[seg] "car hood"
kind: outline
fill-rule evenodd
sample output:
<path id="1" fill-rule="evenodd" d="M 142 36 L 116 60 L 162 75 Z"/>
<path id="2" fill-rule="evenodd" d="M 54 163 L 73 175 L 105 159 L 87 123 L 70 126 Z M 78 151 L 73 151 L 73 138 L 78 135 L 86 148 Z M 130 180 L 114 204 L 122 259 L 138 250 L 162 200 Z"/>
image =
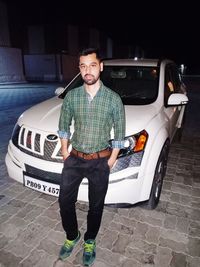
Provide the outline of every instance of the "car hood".
<path id="1" fill-rule="evenodd" d="M 58 124 L 61 106 L 63 100 L 56 97 L 52 98 L 32 107 L 23 113 L 20 117 L 18 122 L 21 126 L 23 124 L 31 128 L 35 128 L 42 131 L 53 132 L 53 133 L 57 132 L 58 128 Z M 148 124 L 152 119 L 152 118 L 156 116 L 158 112 L 155 105 L 151 104 L 152 105 L 138 106 L 125 106 L 126 120 L 126 136 L 131 135 L 140 131 L 146 128 Z M 113 137 L 113 132 L 112 135 Z"/>
<path id="2" fill-rule="evenodd" d="M 60 112 L 61 107 L 63 100 L 58 98 L 57 96 L 56 96 L 52 98 L 33 106 L 24 112 L 20 117 L 18 121 L 21 126 L 23 124 L 29 127 L 44 131 L 56 133 L 58 129 L 58 124 Z"/>
<path id="3" fill-rule="evenodd" d="M 158 107 L 154 104 L 149 104 L 151 105 L 125 106 L 126 122 L 126 136 L 128 136 L 139 132 L 142 130 L 147 129 L 147 127 L 150 122 L 153 118 L 157 116 L 158 112 Z"/>

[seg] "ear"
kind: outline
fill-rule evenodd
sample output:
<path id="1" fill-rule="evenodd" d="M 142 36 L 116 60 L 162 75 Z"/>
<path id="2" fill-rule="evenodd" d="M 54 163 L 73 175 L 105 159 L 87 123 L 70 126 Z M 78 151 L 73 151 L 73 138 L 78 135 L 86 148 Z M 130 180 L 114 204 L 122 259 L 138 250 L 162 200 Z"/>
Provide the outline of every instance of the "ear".
<path id="1" fill-rule="evenodd" d="M 103 69 L 103 62 L 101 62 L 100 65 L 100 70 L 102 73 Z"/>

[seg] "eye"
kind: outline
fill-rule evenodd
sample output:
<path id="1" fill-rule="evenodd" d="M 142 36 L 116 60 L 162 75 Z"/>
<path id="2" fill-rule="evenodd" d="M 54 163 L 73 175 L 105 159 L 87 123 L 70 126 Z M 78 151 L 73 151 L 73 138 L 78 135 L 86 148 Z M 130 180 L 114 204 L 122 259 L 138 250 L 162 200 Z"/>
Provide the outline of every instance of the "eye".
<path id="1" fill-rule="evenodd" d="M 97 64 L 91 64 L 92 69 L 93 68 L 97 67 Z"/>
<path id="2" fill-rule="evenodd" d="M 85 65 L 81 65 L 79 66 L 81 70 L 87 69 L 86 68 L 86 66 Z"/>

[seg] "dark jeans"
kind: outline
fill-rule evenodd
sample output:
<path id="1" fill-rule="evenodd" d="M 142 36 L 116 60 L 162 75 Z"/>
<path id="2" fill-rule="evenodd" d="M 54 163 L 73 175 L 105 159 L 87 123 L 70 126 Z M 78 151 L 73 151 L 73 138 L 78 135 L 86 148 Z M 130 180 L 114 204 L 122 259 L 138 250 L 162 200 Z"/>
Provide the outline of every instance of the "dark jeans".
<path id="1" fill-rule="evenodd" d="M 86 160 L 81 158 L 75 157 L 70 155 L 65 161 L 62 173 L 62 177 L 60 187 L 59 203 L 60 207 L 60 211 L 62 222 L 63 227 L 69 240 L 72 240 L 76 238 L 78 234 L 78 226 L 75 205 L 77 201 L 77 197 L 80 184 L 83 178 L 85 177 L 88 179 L 89 189 L 88 187 L 89 195 L 89 208 L 87 218 L 87 230 L 84 236 L 84 240 L 95 239 L 99 230 L 101 222 L 103 212 L 104 202 L 108 186 L 108 179 L 110 170 L 107 162 L 108 158 L 103 158 L 91 160 Z"/>

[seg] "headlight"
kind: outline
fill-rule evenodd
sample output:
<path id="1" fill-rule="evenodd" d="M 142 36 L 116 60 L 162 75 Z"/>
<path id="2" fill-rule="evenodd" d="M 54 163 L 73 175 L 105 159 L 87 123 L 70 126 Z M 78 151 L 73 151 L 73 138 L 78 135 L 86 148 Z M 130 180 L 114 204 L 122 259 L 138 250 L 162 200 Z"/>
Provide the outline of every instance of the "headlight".
<path id="1" fill-rule="evenodd" d="M 120 157 L 135 153 L 139 152 L 144 151 L 148 138 L 148 133 L 144 130 L 134 135 L 129 136 L 125 137 L 125 148 L 120 150 L 119 156 L 117 157 Z"/>
<path id="2" fill-rule="evenodd" d="M 13 143 L 16 147 L 19 147 L 18 142 L 18 140 L 20 129 L 21 128 L 17 123 L 14 127 L 11 138 Z"/>
<path id="3" fill-rule="evenodd" d="M 125 148 L 129 149 L 130 150 L 131 150 L 135 147 L 136 143 L 137 142 L 135 137 L 133 136 L 128 136 L 130 137 L 126 137 L 125 140 Z"/>

